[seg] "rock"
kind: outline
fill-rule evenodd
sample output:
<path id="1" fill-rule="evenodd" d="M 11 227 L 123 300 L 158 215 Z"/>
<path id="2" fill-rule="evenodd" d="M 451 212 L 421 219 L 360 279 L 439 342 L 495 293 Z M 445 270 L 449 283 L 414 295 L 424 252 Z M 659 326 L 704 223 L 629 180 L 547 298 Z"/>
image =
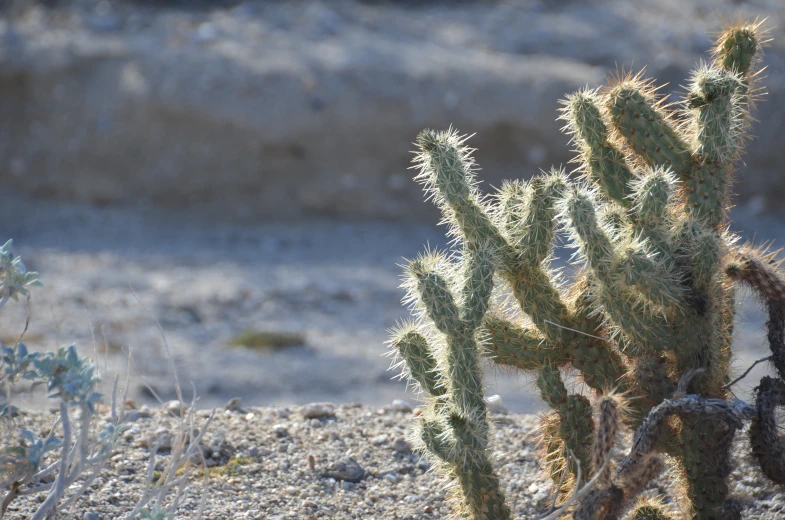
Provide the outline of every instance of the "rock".
<path id="1" fill-rule="evenodd" d="M 225 465 L 232 457 L 236 451 L 232 445 L 225 440 L 225 431 L 219 430 L 214 432 L 210 441 L 205 450 L 205 456 L 208 460 L 206 465 L 211 466 L 218 466 Z"/>
<path id="2" fill-rule="evenodd" d="M 289 433 L 287 429 L 284 425 L 279 424 L 273 426 L 273 431 L 278 438 L 284 438 L 289 436 Z"/>
<path id="3" fill-rule="evenodd" d="M 416 467 L 422 471 L 425 472 L 429 471 L 431 467 L 431 465 L 428 461 L 424 460 L 421 460 L 417 462 Z"/>
<path id="4" fill-rule="evenodd" d="M 499 414 L 508 414 L 509 412 L 506 407 L 504 407 L 502 398 L 499 394 L 495 394 L 485 398 L 488 410 L 491 412 Z"/>
<path id="5" fill-rule="evenodd" d="M 399 437 L 394 440 L 393 445 L 393 449 L 398 452 L 403 454 L 411 452 L 411 445 L 404 437 Z"/>
<path id="6" fill-rule="evenodd" d="M 177 400 L 172 400 L 167 402 L 163 405 L 163 409 L 169 414 L 173 416 L 179 417 L 184 414 L 188 410 L 189 406 Z"/>
<path id="7" fill-rule="evenodd" d="M 91 512 L 86 512 L 83 516 L 83 520 L 101 520 L 101 518 L 97 513 Z"/>
<path id="8" fill-rule="evenodd" d="M 264 448 L 260 448 L 254 445 L 249 451 L 249 456 L 257 459 L 268 456 L 272 453 L 270 449 Z"/>
<path id="9" fill-rule="evenodd" d="M 392 403 L 391 408 L 393 412 L 409 413 L 413 411 L 413 406 L 409 403 L 403 400 L 395 399 Z"/>
<path id="10" fill-rule="evenodd" d="M 307 419 L 316 419 L 335 418 L 335 405 L 332 403 L 328 403 L 313 403 L 303 406 L 300 412 L 303 417 Z"/>
<path id="11" fill-rule="evenodd" d="M 388 439 L 388 435 L 384 434 L 381 434 L 371 439 L 371 443 L 374 445 L 379 446 L 384 444 L 387 443 Z"/>
<path id="12" fill-rule="evenodd" d="M 171 433 L 166 429 L 160 428 L 146 438 L 143 443 L 148 449 L 152 449 L 157 445 L 159 451 L 171 450 L 173 438 Z"/>
<path id="13" fill-rule="evenodd" d="M 124 421 L 128 423 L 134 422 L 140 419 L 146 419 L 151 417 L 153 415 L 149 411 L 137 410 L 131 410 L 127 412 L 126 411 Z"/>
<path id="14" fill-rule="evenodd" d="M 245 412 L 241 405 L 241 397 L 234 397 L 229 400 L 224 407 L 225 410 L 240 413 L 245 413 Z"/>
<path id="15" fill-rule="evenodd" d="M 332 465 L 324 472 L 324 476 L 328 478 L 332 478 L 336 480 L 358 483 L 364 478 L 365 472 L 353 458 L 344 458 Z"/>

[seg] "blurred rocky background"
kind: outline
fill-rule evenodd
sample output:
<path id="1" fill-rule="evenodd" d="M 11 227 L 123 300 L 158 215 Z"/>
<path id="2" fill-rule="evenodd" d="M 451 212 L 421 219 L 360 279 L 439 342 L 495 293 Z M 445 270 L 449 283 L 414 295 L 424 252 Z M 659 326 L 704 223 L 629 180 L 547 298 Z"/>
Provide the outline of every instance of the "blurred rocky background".
<path id="1" fill-rule="evenodd" d="M 733 18 L 767 18 L 773 40 L 766 50 L 766 94 L 756 113 L 755 137 L 736 178 L 736 229 L 760 241 L 785 238 L 781 223 L 785 186 L 781 156 L 785 145 L 785 4 L 781 0 L 511 1 L 409 1 L 7 0 L 0 1 L 0 240 L 13 237 L 32 268 L 41 269 L 45 287 L 34 292 L 27 343 L 37 349 L 74 341 L 106 363 L 106 376 L 125 373 L 125 355 L 133 348 L 132 393 L 139 400 L 173 396 L 173 380 L 155 319 L 159 320 L 184 386 L 192 379 L 205 405 L 215 405 L 239 395 L 250 404 L 358 400 L 375 405 L 406 396 L 403 383 L 391 381 L 384 354 L 385 329 L 402 316 L 396 263 L 419 252 L 425 243 L 445 245 L 436 212 L 410 178 L 411 142 L 421 128 L 454 126 L 471 134 L 486 190 L 509 177 L 527 177 L 571 159 L 570 147 L 556 120 L 559 98 L 585 85 L 598 85 L 618 70 L 645 70 L 676 101 L 692 67 L 711 49 L 711 33 Z M 762 352 L 761 314 L 748 303 L 739 324 L 740 369 Z M 528 382 L 499 376 L 488 381 L 512 409 L 528 412 L 539 405 L 527 395 Z M 27 311 L 21 304 L 0 314 L 0 341 L 14 341 Z"/>

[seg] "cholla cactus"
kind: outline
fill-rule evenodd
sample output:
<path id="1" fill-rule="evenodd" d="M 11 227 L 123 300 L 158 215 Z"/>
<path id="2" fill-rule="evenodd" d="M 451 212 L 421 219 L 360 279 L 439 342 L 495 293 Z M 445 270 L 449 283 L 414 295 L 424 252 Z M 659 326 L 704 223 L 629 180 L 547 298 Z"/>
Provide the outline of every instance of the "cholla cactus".
<path id="1" fill-rule="evenodd" d="M 428 318 L 436 330 L 422 331 L 415 324 L 404 324 L 396 331 L 393 345 L 405 361 L 410 376 L 431 398 L 429 407 L 419 427 L 417 438 L 422 446 L 460 484 L 463 509 L 476 518 L 511 518 L 487 453 L 488 429 L 487 412 L 478 360 L 479 353 L 476 336 L 488 307 L 493 285 L 494 260 L 491 246 L 479 242 L 465 251 L 459 264 L 436 252 L 422 256 L 409 264 L 407 275 L 409 299 L 417 312 Z M 452 289 L 461 287 L 457 302 Z M 432 337 L 430 342 L 422 332 Z"/>
<path id="2" fill-rule="evenodd" d="M 712 62 L 700 65 L 691 76 L 686 101 L 673 111 L 639 75 L 622 75 L 605 88 L 581 90 L 565 99 L 562 117 L 580 155 L 577 181 L 556 170 L 527 182 L 506 182 L 493 199 L 479 194 L 471 152 L 456 131 L 424 131 L 417 137 L 419 180 L 442 211 L 450 233 L 465 251 L 458 265 L 446 255 L 428 255 L 409 264 L 407 285 L 419 319 L 395 331 L 391 344 L 405 362 L 407 373 L 428 395 L 428 408 L 419 426 L 422 449 L 441 461 L 462 489 L 463 514 L 476 519 L 508 518 L 487 454 L 487 422 L 474 352 L 480 352 L 498 364 L 534 374 L 543 399 L 552 409 L 542 423 L 542 444 L 552 477 L 568 490 L 578 465 L 603 471 L 594 480 L 596 488 L 580 502 L 575 519 L 618 518 L 633 506 L 636 496 L 664 467 L 657 453 L 670 454 L 684 478 L 688 510 L 697 519 L 740 518 L 736 504 L 728 500 L 729 449 L 736 430 L 756 413 L 752 406 L 729 399 L 729 370 L 734 312 L 734 282 L 746 283 L 758 291 L 770 311 L 769 334 L 775 365 L 785 375 L 785 283 L 766 252 L 736 245 L 736 238 L 726 230 L 730 178 L 746 139 L 761 37 L 758 23 L 733 25 L 720 34 Z M 759 396 L 757 450 L 780 456 L 767 474 L 783 475 L 782 445 L 761 446 L 772 437 L 773 408 L 784 403 L 778 386 L 768 385 Z M 549 267 L 554 237 L 564 232 L 584 267 L 567 285 Z M 560 369 L 573 368 L 598 395 L 599 422 L 595 422 L 589 398 L 567 391 Z M 527 318 L 523 323 L 501 306 L 487 309 L 490 271 Z M 632 452 L 612 471 L 609 457 L 618 428 L 637 429 Z M 656 503 L 639 504 L 633 518 L 670 518 Z M 465 273 L 458 304 L 450 291 L 460 270 Z"/>

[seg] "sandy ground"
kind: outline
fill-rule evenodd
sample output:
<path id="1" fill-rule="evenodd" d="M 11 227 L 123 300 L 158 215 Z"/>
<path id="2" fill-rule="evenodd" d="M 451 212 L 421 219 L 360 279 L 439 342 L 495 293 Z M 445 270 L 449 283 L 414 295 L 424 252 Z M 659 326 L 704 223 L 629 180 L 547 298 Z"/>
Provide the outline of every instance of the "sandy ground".
<path id="1" fill-rule="evenodd" d="M 444 246 L 443 230 L 433 226 L 377 222 L 353 223 L 323 220 L 283 223 L 221 224 L 220 215 L 172 214 L 144 208 L 99 209 L 42 202 L 7 196 L 0 199 L 0 237 L 13 237 L 30 269 L 40 270 L 44 287 L 33 290 L 30 327 L 24 340 L 31 349 L 48 349 L 75 341 L 80 351 L 98 358 L 106 382 L 126 373 L 126 354 L 131 348 L 135 365 L 131 379 L 131 396 L 139 402 L 156 402 L 149 387 L 164 400 L 175 398 L 173 373 L 155 320 L 159 320 L 185 393 L 189 394 L 194 383 L 202 407 L 219 406 L 236 395 L 249 405 L 290 405 L 315 401 L 356 402 L 377 406 L 397 398 L 413 399 L 401 381 L 394 380 L 385 353 L 386 330 L 407 314 L 400 304 L 399 263 L 421 251 L 425 245 Z M 762 315 L 754 301 L 742 294 L 737 330 L 736 368 L 739 373 L 755 359 L 767 355 Z M 488 370 L 488 394 L 499 393 L 510 410 L 527 414 L 542 406 L 527 377 L 516 378 Z M 785 243 L 780 220 L 753 216 L 750 207 L 736 210 L 734 227 L 747 237 Z M 247 330 L 302 334 L 303 340 L 277 350 L 258 350 L 229 346 L 233 338 Z M 0 340 L 11 341 L 18 334 L 26 313 L 24 305 L 8 305 L 0 315 Z M 767 368 L 762 364 L 735 389 L 744 398 Z"/>
<path id="2" fill-rule="evenodd" d="M 412 411 L 396 411 L 392 405 L 378 408 L 342 404 L 322 418 L 309 418 L 305 408 L 250 408 L 240 411 L 218 411 L 202 442 L 211 468 L 209 482 L 193 477 L 177 511 L 176 519 L 197 519 L 201 496 L 206 493 L 202 518 L 214 520 L 244 519 L 263 520 L 304 519 L 421 520 L 450 518 L 454 510 L 443 482 L 426 461 L 411 451 L 404 437 L 413 422 Z M 90 487 L 89 491 L 61 516 L 69 520 L 114 519 L 130 512 L 143 491 L 151 454 L 149 446 L 166 434 L 176 435 L 178 420 L 159 409 L 139 410 L 104 471 Z M 494 429 L 490 445 L 501 484 L 515 519 L 533 519 L 547 511 L 553 486 L 541 467 L 536 440 L 536 417 L 529 415 L 490 414 Z M 739 432 L 735 438 L 733 472 L 729 481 L 732 496 L 741 502 L 746 520 L 774 520 L 782 517 L 785 506 L 781 490 L 767 483 L 750 456 L 746 434 Z M 675 516 L 684 508 L 671 500 L 673 480 L 667 473 L 651 483 L 644 495 L 665 497 Z M 38 504 L 37 496 L 25 496 L 13 502 L 8 515 L 9 520 L 29 518 Z M 38 432 L 47 432 L 54 418 L 50 413 L 24 414 L 17 422 Z M 163 449 L 154 467 L 162 471 L 170 464 L 171 455 Z M 198 411 L 197 428 L 205 424 L 209 411 Z M 628 448 L 621 442 L 619 454 L 625 454 Z M 161 503 L 170 503 L 174 492 Z"/>

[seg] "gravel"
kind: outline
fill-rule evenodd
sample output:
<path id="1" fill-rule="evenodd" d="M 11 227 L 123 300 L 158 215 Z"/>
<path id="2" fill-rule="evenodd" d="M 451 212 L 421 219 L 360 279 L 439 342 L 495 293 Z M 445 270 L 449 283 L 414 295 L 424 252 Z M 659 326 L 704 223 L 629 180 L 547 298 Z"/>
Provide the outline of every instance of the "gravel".
<path id="1" fill-rule="evenodd" d="M 385 519 L 449 518 L 451 511 L 449 494 L 428 463 L 412 452 L 404 437 L 418 411 L 396 412 L 393 405 L 376 408 L 354 404 L 334 406 L 334 416 L 320 419 L 303 417 L 305 407 L 265 408 L 249 407 L 243 414 L 219 409 L 203 441 L 207 458 L 213 462 L 208 483 L 194 475 L 175 518 L 195 519 L 203 492 L 207 494 L 204 519 L 282 519 L 286 518 Z M 91 488 L 63 518 L 115 519 L 130 511 L 142 492 L 150 452 L 145 440 L 154 432 L 177 430 L 177 421 L 163 409 L 142 408 L 146 413 L 138 418 L 120 442 L 106 469 Z M 544 476 L 536 453 L 536 415 L 490 414 L 495 427 L 491 444 L 501 480 L 516 518 L 530 518 L 547 510 L 552 483 Z M 753 465 L 743 435 L 739 433 L 734 451 L 736 470 L 731 477 L 730 490 L 745 504 L 745 519 L 775 519 L 785 514 L 785 501 L 780 489 L 771 486 Z M 15 425 L 39 432 L 46 432 L 55 418 L 51 412 L 23 413 Z M 39 499 L 27 496 L 12 502 L 7 518 L 11 520 L 28 518 Z M 667 493 L 670 479 L 665 477 L 653 483 L 647 494 Z M 210 411 L 196 410 L 199 426 L 206 421 Z M 168 458 L 165 453 L 159 466 L 164 467 Z M 278 435 L 283 427 L 288 435 Z"/>

